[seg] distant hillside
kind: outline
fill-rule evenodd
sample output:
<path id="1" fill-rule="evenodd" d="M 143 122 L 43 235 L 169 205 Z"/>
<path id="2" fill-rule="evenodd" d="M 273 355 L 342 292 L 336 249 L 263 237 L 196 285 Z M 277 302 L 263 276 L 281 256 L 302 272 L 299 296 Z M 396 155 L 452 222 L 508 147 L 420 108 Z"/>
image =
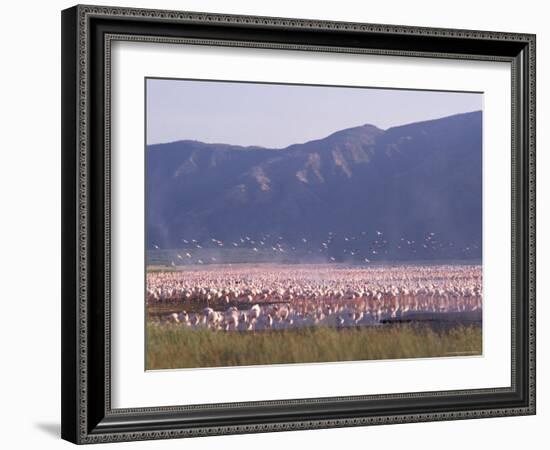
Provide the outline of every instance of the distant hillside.
<path id="1" fill-rule="evenodd" d="M 220 247 L 235 242 L 234 248 L 259 247 L 249 241 L 263 241 L 262 247 L 273 248 L 275 242 L 284 243 L 285 252 L 340 260 L 362 258 L 391 260 L 412 259 L 473 259 L 481 257 L 482 215 L 482 113 L 474 112 L 382 130 L 370 125 L 342 130 L 325 138 L 280 149 L 271 149 L 185 141 L 148 146 L 146 158 L 147 221 L 147 248 L 173 248 Z"/>

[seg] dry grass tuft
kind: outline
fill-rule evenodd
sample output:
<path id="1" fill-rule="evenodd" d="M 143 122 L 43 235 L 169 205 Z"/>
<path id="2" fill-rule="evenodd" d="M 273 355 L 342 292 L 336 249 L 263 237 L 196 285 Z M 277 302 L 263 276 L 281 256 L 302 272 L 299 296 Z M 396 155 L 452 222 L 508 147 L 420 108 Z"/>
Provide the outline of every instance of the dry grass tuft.
<path id="1" fill-rule="evenodd" d="M 147 326 L 146 362 L 148 370 L 159 369 L 237 366 L 298 363 L 349 361 L 412 358 L 456 356 L 465 355 L 480 355 L 482 350 L 482 335 L 480 326 L 459 326 L 448 329 L 436 330 L 428 325 L 398 325 L 339 330 L 326 327 L 282 331 L 260 332 L 232 332 L 212 331 L 207 329 L 191 330 L 178 325 L 160 326 L 150 321 Z"/>

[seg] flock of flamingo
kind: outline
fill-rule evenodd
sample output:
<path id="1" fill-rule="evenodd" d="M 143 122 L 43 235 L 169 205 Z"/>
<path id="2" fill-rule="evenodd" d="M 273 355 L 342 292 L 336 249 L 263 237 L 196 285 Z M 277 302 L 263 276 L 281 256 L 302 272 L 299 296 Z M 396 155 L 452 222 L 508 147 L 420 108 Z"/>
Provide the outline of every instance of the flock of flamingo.
<path id="1" fill-rule="evenodd" d="M 156 243 L 152 244 L 152 251 L 167 253 L 161 257 L 162 261 L 174 267 L 184 265 L 198 265 L 219 264 L 225 258 L 214 254 L 213 250 L 217 250 L 227 258 L 231 256 L 231 251 L 242 250 L 249 252 L 248 257 L 255 259 L 264 257 L 269 259 L 294 258 L 320 258 L 329 263 L 338 263 L 344 261 L 353 261 L 366 263 L 385 259 L 393 253 L 412 258 L 419 255 L 429 255 L 433 257 L 454 255 L 458 257 L 475 257 L 479 250 L 479 243 L 473 242 L 466 245 L 460 245 L 444 238 L 435 232 L 427 232 L 414 238 L 405 236 L 393 239 L 384 231 L 376 230 L 347 234 L 340 234 L 330 231 L 323 237 L 302 236 L 291 239 L 274 234 L 267 233 L 256 236 L 245 235 L 232 240 L 226 241 L 213 237 L 199 239 L 181 238 L 180 250 L 174 251 L 164 248 Z"/>
<path id="2" fill-rule="evenodd" d="M 482 305 L 482 271 L 480 265 L 417 265 L 375 266 L 315 265 L 240 264 L 236 265 L 212 265 L 175 271 L 148 271 L 147 276 L 146 299 L 148 308 L 167 307 L 169 311 L 158 315 L 155 324 L 230 331 L 278 330 L 304 327 L 325 326 L 338 328 L 380 325 L 387 322 L 424 320 L 437 321 L 481 321 Z"/>

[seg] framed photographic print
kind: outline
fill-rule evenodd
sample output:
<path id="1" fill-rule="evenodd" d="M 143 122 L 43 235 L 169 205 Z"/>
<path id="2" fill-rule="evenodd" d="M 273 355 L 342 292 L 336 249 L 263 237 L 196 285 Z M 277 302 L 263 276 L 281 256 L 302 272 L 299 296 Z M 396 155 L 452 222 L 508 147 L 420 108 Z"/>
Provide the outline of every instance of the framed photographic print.
<path id="1" fill-rule="evenodd" d="M 76 6 L 62 12 L 62 185 L 63 189 L 62 346 L 62 437 L 76 443 L 88 443 L 535 414 L 535 35 L 89 6 Z"/>

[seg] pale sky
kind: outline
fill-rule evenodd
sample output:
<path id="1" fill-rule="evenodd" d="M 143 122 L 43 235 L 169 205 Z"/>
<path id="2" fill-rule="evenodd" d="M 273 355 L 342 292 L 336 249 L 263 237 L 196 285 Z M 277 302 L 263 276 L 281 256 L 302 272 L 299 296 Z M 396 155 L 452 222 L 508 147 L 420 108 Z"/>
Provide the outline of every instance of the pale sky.
<path id="1" fill-rule="evenodd" d="M 371 124 L 383 129 L 414 122 L 427 120 L 483 109 L 483 94 L 479 93 L 320 86 L 158 79 L 147 79 L 147 145 L 187 139 L 211 143 L 222 143 L 240 145 L 255 145 L 273 148 L 279 148 L 324 137 L 338 130 L 366 124 Z"/>

